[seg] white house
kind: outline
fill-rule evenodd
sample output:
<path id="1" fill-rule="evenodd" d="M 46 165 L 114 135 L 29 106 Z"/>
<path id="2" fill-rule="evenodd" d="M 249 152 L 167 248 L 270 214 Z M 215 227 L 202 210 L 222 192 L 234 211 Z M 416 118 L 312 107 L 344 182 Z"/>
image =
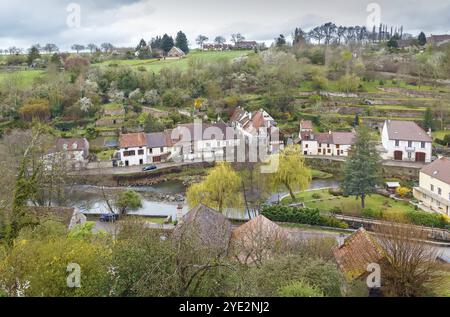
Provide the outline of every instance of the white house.
<path id="1" fill-rule="evenodd" d="M 399 121 L 387 120 L 384 124 L 381 136 L 382 136 L 382 143 L 384 150 L 381 154 L 382 158 L 388 160 L 409 161 L 416 162 L 431 162 L 432 150 L 432 137 L 413 121 Z"/>
<path id="2" fill-rule="evenodd" d="M 148 163 L 147 156 L 147 139 L 145 133 L 133 133 L 129 134 L 121 134 L 119 138 L 119 143 L 120 149 L 118 153 L 119 158 L 123 166 L 128 166 L 143 165 Z"/>
<path id="3" fill-rule="evenodd" d="M 354 132 L 337 132 L 319 133 L 315 133 L 307 131 L 300 133 L 300 142 L 303 154 L 306 156 L 338 156 L 347 157 L 355 140 L 356 136 Z"/>
<path id="4" fill-rule="evenodd" d="M 229 127 L 224 123 L 207 124 L 197 123 L 179 125 L 172 130 L 167 130 L 163 132 L 151 133 L 147 134 L 143 133 L 122 134 L 119 139 L 120 149 L 118 152 L 118 156 L 123 166 L 143 165 L 153 163 L 159 163 L 172 159 L 178 161 L 212 161 L 225 159 L 225 155 L 234 154 L 240 141 L 233 128 Z"/>
<path id="5" fill-rule="evenodd" d="M 208 161 L 221 160 L 227 155 L 233 155 L 240 142 L 239 138 L 234 129 L 222 122 L 213 124 L 197 123 L 179 125 L 171 131 L 171 142 L 173 147 L 172 154 L 173 158 L 185 161 L 192 161 L 197 160 Z"/>
<path id="6" fill-rule="evenodd" d="M 414 197 L 420 202 L 418 206 L 427 211 L 439 212 L 450 216 L 450 159 L 444 157 L 436 160 L 432 163 L 427 165 L 420 171 L 419 182 L 419 187 L 415 187 L 413 191 Z"/>
<path id="7" fill-rule="evenodd" d="M 61 160 L 65 164 L 67 168 L 72 169 L 81 169 L 85 167 L 88 162 L 89 150 L 89 142 L 84 138 L 58 138 L 55 145 L 43 158 L 45 165 L 47 169 L 52 169 L 53 164 L 60 164 Z"/>
<path id="8" fill-rule="evenodd" d="M 282 149 L 284 144 L 275 120 L 263 109 L 252 112 L 246 112 L 243 108 L 239 107 L 235 109 L 235 110 L 230 120 L 232 126 L 236 131 L 238 133 L 242 135 L 247 143 L 257 143 L 258 145 L 267 147 L 268 153 L 275 153 Z"/>
<path id="9" fill-rule="evenodd" d="M 146 134 L 147 146 L 146 150 L 147 152 L 147 163 L 159 163 L 165 161 L 170 158 L 174 150 L 173 145 L 171 138 L 171 134 L 172 130 L 168 130 L 163 132 L 152 133 Z"/>

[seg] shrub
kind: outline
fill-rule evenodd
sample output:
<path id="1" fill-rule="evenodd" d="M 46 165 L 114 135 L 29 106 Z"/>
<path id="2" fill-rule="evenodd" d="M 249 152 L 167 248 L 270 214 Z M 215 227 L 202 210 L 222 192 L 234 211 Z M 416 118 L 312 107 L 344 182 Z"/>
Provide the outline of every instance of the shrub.
<path id="1" fill-rule="evenodd" d="M 362 216 L 366 218 L 381 219 L 383 216 L 383 212 L 380 210 L 374 210 L 370 208 L 366 208 L 361 211 Z"/>
<path id="2" fill-rule="evenodd" d="M 343 196 L 343 193 L 342 189 L 338 188 L 330 188 L 329 190 L 329 194 L 333 195 L 334 196 Z"/>
<path id="3" fill-rule="evenodd" d="M 322 198 L 322 195 L 318 193 L 314 193 L 312 196 L 312 198 L 317 200 Z"/>
<path id="4" fill-rule="evenodd" d="M 449 224 L 443 215 L 435 213 L 430 213 L 422 211 L 409 211 L 406 215 L 408 219 L 412 224 L 430 227 L 445 228 L 449 226 Z"/>
<path id="5" fill-rule="evenodd" d="M 410 195 L 411 191 L 412 190 L 406 187 L 399 187 L 397 188 L 396 189 L 396 194 L 400 197 L 405 198 L 403 197 L 408 197 Z"/>
<path id="6" fill-rule="evenodd" d="M 316 287 L 312 286 L 308 283 L 303 281 L 297 281 L 283 287 L 278 292 L 281 297 L 324 297 L 324 295 L 322 291 Z"/>
<path id="7" fill-rule="evenodd" d="M 326 216 L 321 216 L 319 209 L 313 209 L 292 207 L 284 206 L 265 206 L 262 211 L 261 214 L 269 219 L 273 221 L 280 222 L 286 222 L 302 224 L 321 226 L 327 226 L 339 228 L 348 228 L 347 224 L 336 219 L 332 217 Z"/>

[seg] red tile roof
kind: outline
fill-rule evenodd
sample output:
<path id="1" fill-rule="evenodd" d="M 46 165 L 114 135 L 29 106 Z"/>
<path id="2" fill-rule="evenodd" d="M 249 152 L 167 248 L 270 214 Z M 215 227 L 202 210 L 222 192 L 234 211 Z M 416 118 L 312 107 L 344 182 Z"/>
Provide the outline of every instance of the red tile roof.
<path id="1" fill-rule="evenodd" d="M 343 246 L 333 248 L 333 253 L 338 264 L 341 270 L 349 281 L 357 279 L 363 276 L 367 273 L 367 266 L 371 263 L 378 263 L 384 259 L 385 255 L 379 243 L 365 229 L 361 228 L 356 232 L 346 239 Z"/>
<path id="2" fill-rule="evenodd" d="M 147 141 L 146 136 L 144 133 L 131 133 L 129 134 L 124 134 L 120 135 L 119 142 L 121 148 L 142 147 L 143 147 L 147 145 Z"/>
<path id="3" fill-rule="evenodd" d="M 312 121 L 308 120 L 301 120 L 300 124 L 301 128 L 302 129 L 311 130 L 313 129 L 313 125 Z"/>
<path id="4" fill-rule="evenodd" d="M 445 157 L 441 157 L 443 158 L 438 159 L 422 168 L 421 172 L 427 175 L 437 179 L 445 183 L 450 185 L 450 159 Z"/>

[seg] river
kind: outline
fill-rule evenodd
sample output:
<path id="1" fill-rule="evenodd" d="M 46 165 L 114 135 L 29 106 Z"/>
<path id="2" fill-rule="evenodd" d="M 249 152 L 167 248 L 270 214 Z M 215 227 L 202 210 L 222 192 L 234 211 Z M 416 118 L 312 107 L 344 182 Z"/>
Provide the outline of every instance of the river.
<path id="1" fill-rule="evenodd" d="M 184 195 L 186 188 L 181 182 L 173 181 L 167 181 L 154 186 L 136 187 L 132 188 L 141 194 L 142 198 L 142 207 L 137 210 L 129 212 L 130 215 L 146 216 L 163 217 L 172 216 L 172 219 L 176 219 L 177 212 L 177 208 L 180 203 L 175 201 L 167 201 L 167 199 L 161 200 L 160 197 L 172 198 L 180 195 Z M 73 187 L 68 195 L 69 199 L 68 205 L 73 207 L 77 210 L 87 215 L 99 215 L 104 213 L 108 213 L 108 207 L 103 197 L 101 188 L 87 185 Z M 334 179 L 318 179 L 311 182 L 310 189 L 314 189 L 328 187 L 335 187 L 339 186 L 339 182 Z M 227 210 L 227 216 L 236 219 L 249 218 L 242 211 L 234 210 Z M 267 202 L 272 203 L 277 201 L 287 193 L 281 192 L 273 194 Z M 184 214 L 188 212 L 188 207 L 186 203 L 182 202 Z M 109 191 L 118 189 L 108 189 Z M 122 190 L 126 188 L 119 188 Z"/>

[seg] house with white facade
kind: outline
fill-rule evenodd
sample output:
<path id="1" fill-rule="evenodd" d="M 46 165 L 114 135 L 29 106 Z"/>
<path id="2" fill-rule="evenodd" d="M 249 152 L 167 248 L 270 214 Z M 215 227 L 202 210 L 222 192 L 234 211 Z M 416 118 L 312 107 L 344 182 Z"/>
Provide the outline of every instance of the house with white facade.
<path id="1" fill-rule="evenodd" d="M 149 134 L 141 133 L 122 134 L 119 139 L 120 150 L 116 153 L 123 166 L 143 165 L 147 164 L 164 162 L 168 160 L 181 161 L 209 161 L 222 160 L 228 155 L 233 155 L 240 141 L 234 129 L 222 122 L 213 124 L 209 124 L 198 122 L 190 124 L 182 124 L 171 130 Z"/>
<path id="2" fill-rule="evenodd" d="M 147 139 L 145 133 L 131 133 L 129 134 L 121 134 L 119 138 L 119 146 L 118 157 L 120 161 L 122 166 L 128 166 L 143 165 L 148 163 L 147 156 Z"/>
<path id="3" fill-rule="evenodd" d="M 283 148 L 284 142 L 282 139 L 281 134 L 273 117 L 263 109 L 257 111 L 249 112 L 238 106 L 235 110 L 230 119 L 231 125 L 236 131 L 238 133 L 242 135 L 247 144 L 258 144 L 258 146 L 265 146 L 268 153 L 276 153 Z"/>
<path id="4" fill-rule="evenodd" d="M 427 163 L 431 162 L 432 150 L 432 139 L 429 133 L 425 132 L 419 125 L 411 121 L 398 121 L 389 120 L 385 121 L 381 135 L 382 139 L 382 144 L 384 149 L 381 155 L 383 159 L 388 160 L 406 161 Z"/>
<path id="5" fill-rule="evenodd" d="M 450 217 L 450 159 L 448 158 L 442 157 L 427 165 L 420 171 L 419 182 L 419 186 L 413 189 L 413 195 L 419 202 L 419 207 L 427 211 L 442 213 Z"/>
<path id="6" fill-rule="evenodd" d="M 84 138 L 58 138 L 56 141 L 55 146 L 51 148 L 43 158 L 45 165 L 47 169 L 52 169 L 55 164 L 59 164 L 62 162 L 66 165 L 65 167 L 69 169 L 79 170 L 87 166 L 88 161 L 89 151 L 89 142 Z"/>
<path id="7" fill-rule="evenodd" d="M 355 142 L 356 136 L 354 132 L 337 132 L 319 133 L 315 133 L 308 131 L 300 132 L 300 141 L 302 152 L 305 156 L 337 156 L 346 157 L 348 156 L 352 146 Z"/>

